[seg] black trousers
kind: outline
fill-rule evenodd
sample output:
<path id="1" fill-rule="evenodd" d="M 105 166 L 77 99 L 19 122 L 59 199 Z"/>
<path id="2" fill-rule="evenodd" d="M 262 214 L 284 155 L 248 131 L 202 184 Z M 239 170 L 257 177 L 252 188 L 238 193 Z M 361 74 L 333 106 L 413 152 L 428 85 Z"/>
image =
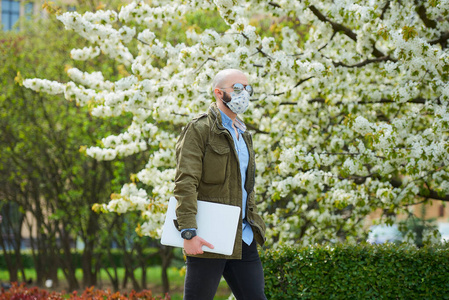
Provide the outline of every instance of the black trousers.
<path id="1" fill-rule="evenodd" d="M 248 246 L 242 241 L 242 260 L 215 259 L 192 257 L 187 257 L 187 262 L 186 275 L 184 289 L 184 300 L 213 300 L 221 278 L 223 276 L 228 284 L 237 300 L 243 300 L 247 299 L 254 300 L 267 300 L 264 291 L 264 275 L 255 240 Z"/>

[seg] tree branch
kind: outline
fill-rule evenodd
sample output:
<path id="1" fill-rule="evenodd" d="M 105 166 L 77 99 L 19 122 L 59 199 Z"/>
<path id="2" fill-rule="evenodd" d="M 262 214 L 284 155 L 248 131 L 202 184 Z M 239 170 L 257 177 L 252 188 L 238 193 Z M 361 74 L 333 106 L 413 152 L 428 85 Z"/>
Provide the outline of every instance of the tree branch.
<path id="1" fill-rule="evenodd" d="M 437 27 L 437 21 L 428 18 L 427 15 L 427 11 L 423 3 L 416 8 L 416 11 L 422 21 L 425 25 L 426 27 L 434 29 Z M 442 31 L 440 38 L 429 42 L 431 45 L 440 44 L 444 50 L 447 46 L 447 41 L 449 38 L 449 32 L 445 32 L 444 34 Z M 415 0 L 415 4 L 418 5 L 418 1 L 416 0 Z"/>
<path id="2" fill-rule="evenodd" d="M 439 200 L 449 202 L 449 195 L 440 196 L 437 192 L 430 189 L 429 189 L 425 191 L 429 193 L 427 194 L 421 193 L 421 192 L 417 194 L 418 196 L 426 198 L 430 198 L 435 200 Z"/>
<path id="3" fill-rule="evenodd" d="M 368 59 L 359 63 L 352 65 L 347 65 L 341 62 L 333 62 L 333 65 L 336 67 L 342 66 L 344 67 L 351 68 L 355 68 L 362 67 L 371 63 L 374 63 L 386 61 L 395 61 L 397 60 L 393 59 L 388 55 L 388 56 L 379 57 L 374 59 Z"/>
<path id="4" fill-rule="evenodd" d="M 382 12 L 380 18 L 381 19 L 383 20 L 386 12 L 388 9 L 390 5 L 391 1 L 387 1 L 383 9 L 382 8 Z"/>
<path id="5" fill-rule="evenodd" d="M 330 42 L 331 42 L 336 35 L 336 33 L 338 32 L 334 31 L 331 37 L 327 43 L 316 51 L 319 52 L 325 48 L 329 43 Z"/>
<path id="6" fill-rule="evenodd" d="M 209 59 L 208 57 L 206 61 L 205 61 L 194 71 L 195 73 L 199 71 L 207 62 L 213 60 L 211 61 L 216 61 L 216 59 L 209 57 Z"/>
<path id="7" fill-rule="evenodd" d="M 143 44 L 150 46 L 150 44 L 146 42 L 145 42 L 140 39 L 136 37 L 134 38 Z"/>
<path id="8" fill-rule="evenodd" d="M 171 114 L 184 117 L 188 117 L 190 115 L 177 113 L 175 112 L 171 112 Z"/>
<path id="9" fill-rule="evenodd" d="M 246 127 L 250 129 L 250 130 L 254 130 L 256 133 L 265 134 L 269 134 L 269 132 L 263 131 L 257 128 L 256 125 L 248 124 L 250 123 L 245 123 Z"/>
<path id="10" fill-rule="evenodd" d="M 425 7 L 424 4 L 422 4 L 416 8 L 416 11 L 420 18 L 422 20 L 426 27 L 435 29 L 437 25 L 437 22 L 428 18 L 427 16 L 427 12 Z M 415 0 L 415 4 L 417 4 L 417 1 Z"/>
<path id="11" fill-rule="evenodd" d="M 329 23 L 332 27 L 335 32 L 342 32 L 354 41 L 357 41 L 357 35 L 350 29 L 344 26 L 343 25 L 332 21 L 325 16 L 313 5 L 309 6 L 309 8 L 313 13 L 320 21 Z"/>
<path id="12" fill-rule="evenodd" d="M 357 35 L 350 28 L 343 26 L 344 25 L 332 21 L 325 16 L 313 5 L 312 5 L 308 7 L 312 12 L 320 21 L 329 23 L 332 27 L 335 32 L 342 32 L 351 39 L 356 42 L 357 40 Z M 376 57 L 382 57 L 386 56 L 373 45 L 373 50 L 372 54 Z"/>
<path id="13" fill-rule="evenodd" d="M 272 59 L 269 55 L 262 51 L 261 46 L 260 46 L 256 48 L 257 52 L 258 53 L 262 54 L 263 57 L 266 57 L 271 60 Z"/>
<path id="14" fill-rule="evenodd" d="M 402 205 L 406 207 L 410 206 L 422 204 L 428 201 L 428 200 L 427 196 L 424 200 L 417 202 L 408 204 L 404 204 Z"/>
<path id="15" fill-rule="evenodd" d="M 378 101 L 362 101 L 354 102 L 357 104 L 369 104 L 390 103 L 395 103 L 396 101 L 389 99 L 382 99 Z M 406 102 L 406 103 L 425 104 L 425 103 L 430 100 L 422 98 L 418 97 L 419 98 L 412 99 Z M 324 103 L 327 101 L 323 98 L 315 98 L 307 101 L 310 103 L 314 103 L 316 102 L 320 103 Z M 295 102 L 282 102 L 278 105 L 296 105 L 299 103 Z M 338 105 L 345 104 L 347 103 L 341 101 L 334 103 L 334 105 Z"/>
<path id="16" fill-rule="evenodd" d="M 365 176 L 350 175 L 350 176 L 346 178 L 341 176 L 338 176 L 339 180 L 344 180 L 349 179 L 347 180 L 352 180 L 357 184 L 361 184 L 365 183 L 367 178 L 372 177 L 376 175 L 378 175 L 378 173 L 371 173 Z"/>
<path id="17" fill-rule="evenodd" d="M 316 153 L 314 154 L 323 155 L 335 155 L 352 156 L 359 156 L 363 154 L 359 152 L 354 153 L 348 152 L 339 152 L 331 153 L 324 152 L 320 153 Z M 376 155 L 374 157 L 382 159 L 385 159 L 385 157 Z M 362 176 L 357 176 L 353 175 L 353 177 L 360 177 Z M 371 176 L 370 174 L 368 177 Z M 374 172 L 373 174 L 375 174 Z"/>
<path id="18" fill-rule="evenodd" d="M 310 77 L 300 80 L 292 89 L 297 87 L 303 83 L 311 79 L 312 78 L 314 78 L 314 76 L 310 76 Z M 286 91 L 284 92 L 283 92 L 271 94 L 269 95 L 275 96 L 279 96 L 284 94 L 288 92 Z"/>
<path id="19" fill-rule="evenodd" d="M 334 33 L 338 32 L 342 32 L 351 39 L 356 42 L 357 40 L 357 34 L 347 27 L 339 23 L 337 23 L 329 19 L 324 15 L 313 5 L 308 7 L 312 12 L 320 21 L 329 23 L 332 27 Z M 377 58 L 386 57 L 386 55 L 376 48 L 373 43 L 373 50 L 372 54 Z M 382 12 L 381 19 L 383 17 L 390 4 L 388 0 Z M 281 8 L 280 5 L 272 1 L 271 0 L 268 4 L 272 6 L 277 8 Z M 323 47 L 319 49 L 322 50 L 327 44 Z"/>
<path id="20" fill-rule="evenodd" d="M 442 33 L 442 34 L 439 39 L 433 40 L 428 42 L 432 45 L 439 44 L 440 44 L 443 49 L 445 49 L 447 46 L 447 42 L 449 38 L 449 30 L 448 32 Z"/>
<path id="21" fill-rule="evenodd" d="M 303 83 L 315 77 L 313 76 L 311 76 L 305 79 L 300 80 L 294 87 L 295 88 L 302 84 Z"/>

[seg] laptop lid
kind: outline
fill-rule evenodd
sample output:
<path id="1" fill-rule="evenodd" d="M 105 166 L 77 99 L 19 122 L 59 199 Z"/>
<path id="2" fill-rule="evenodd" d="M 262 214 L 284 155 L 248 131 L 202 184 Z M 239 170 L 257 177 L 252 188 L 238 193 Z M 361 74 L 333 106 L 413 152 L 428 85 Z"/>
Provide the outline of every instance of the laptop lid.
<path id="1" fill-rule="evenodd" d="M 208 252 L 227 255 L 232 255 L 238 225 L 240 216 L 240 207 L 198 200 L 196 221 L 198 228 L 196 234 L 213 245 L 215 249 L 211 249 L 205 246 L 202 247 L 203 251 Z M 175 226 L 176 213 L 175 212 L 177 201 L 174 197 L 170 198 L 162 233 L 161 244 L 176 247 L 183 247 L 184 240 Z"/>

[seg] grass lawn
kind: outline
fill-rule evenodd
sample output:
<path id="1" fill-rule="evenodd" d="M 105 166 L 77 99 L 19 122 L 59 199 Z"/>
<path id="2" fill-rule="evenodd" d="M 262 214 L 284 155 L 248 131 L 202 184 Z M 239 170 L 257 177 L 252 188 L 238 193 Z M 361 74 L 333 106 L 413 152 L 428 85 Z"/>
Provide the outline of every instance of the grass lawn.
<path id="1" fill-rule="evenodd" d="M 182 295 L 184 279 L 184 274 L 179 268 L 172 267 L 168 271 L 171 292 L 170 295 L 172 300 L 178 300 L 182 299 Z M 161 268 L 156 266 L 147 269 L 147 288 L 153 292 L 153 295 L 161 295 L 162 286 L 161 279 Z M 213 299 L 221 300 L 228 299 L 230 292 L 226 282 L 223 279 L 219 286 L 216 297 Z M 102 289 L 112 288 L 106 271 L 102 269 L 98 281 L 97 288 Z M 58 278 L 60 281 L 60 287 L 52 289 L 58 291 L 64 290 L 67 291 L 67 287 L 62 270 L 58 270 Z M 34 283 L 36 277 L 36 273 L 34 269 L 25 269 L 27 280 L 32 279 Z M 0 282 L 9 282 L 9 274 L 6 270 L 0 269 Z M 82 269 L 76 269 L 76 276 L 81 284 L 82 281 Z M 121 283 L 124 276 L 124 269 L 119 267 L 118 274 Z M 141 276 L 141 270 L 137 270 L 135 273 L 137 279 L 140 280 Z M 132 287 L 129 283 L 125 290 L 131 290 Z"/>

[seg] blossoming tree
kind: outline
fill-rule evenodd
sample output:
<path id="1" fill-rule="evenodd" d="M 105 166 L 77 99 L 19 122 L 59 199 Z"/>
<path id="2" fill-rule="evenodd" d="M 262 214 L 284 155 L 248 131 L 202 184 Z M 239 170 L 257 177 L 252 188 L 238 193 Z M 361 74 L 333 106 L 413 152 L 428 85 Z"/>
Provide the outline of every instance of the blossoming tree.
<path id="1" fill-rule="evenodd" d="M 88 147 L 86 153 L 97 160 L 109 160 L 156 148 L 144 169 L 133 176 L 138 183 L 129 183 L 107 204 L 94 206 L 97 210 L 122 213 L 132 210 L 141 211 L 144 220 L 137 230 L 142 234 L 158 238 L 167 201 L 174 187 L 175 145 L 179 129 L 198 113 L 204 112 L 213 100 L 210 82 L 217 71 L 226 68 L 239 68 L 245 72 L 256 91 L 250 109 L 243 116 L 249 130 L 253 131 L 257 161 L 256 189 L 259 206 L 269 226 L 268 240 L 275 243 L 310 243 L 339 240 L 356 241 L 363 229 L 363 222 L 368 214 L 379 208 L 384 212 L 383 222 L 391 222 L 396 214 L 411 209 L 415 203 L 431 198 L 449 201 L 449 115 L 447 107 L 449 94 L 449 60 L 447 44 L 449 36 L 449 0 L 309 0 L 247 1 L 225 0 L 206 1 L 184 0 L 158 0 L 148 4 L 136 1 L 122 7 L 119 11 L 100 11 L 82 14 L 70 12 L 57 16 L 67 29 L 75 31 L 91 43 L 90 47 L 71 50 L 71 57 L 76 60 L 91 60 L 100 55 L 106 55 L 123 65 L 129 74 L 118 81 L 111 82 L 99 72 L 88 73 L 74 68 L 67 70 L 72 81 L 63 83 L 39 79 L 26 79 L 23 84 L 36 91 L 64 95 L 65 99 L 89 108 L 93 116 L 104 118 L 131 113 L 134 121 L 122 133 L 103 137 L 101 147 Z M 168 43 L 157 37 L 158 27 L 174 24 L 184 16 L 198 10 L 217 10 L 228 25 L 226 32 L 218 32 L 212 28 L 187 31 L 187 43 Z M 273 20 L 277 24 L 278 34 L 269 34 L 254 25 L 254 17 Z M 294 26 L 284 20 L 299 21 L 302 27 Z"/>

